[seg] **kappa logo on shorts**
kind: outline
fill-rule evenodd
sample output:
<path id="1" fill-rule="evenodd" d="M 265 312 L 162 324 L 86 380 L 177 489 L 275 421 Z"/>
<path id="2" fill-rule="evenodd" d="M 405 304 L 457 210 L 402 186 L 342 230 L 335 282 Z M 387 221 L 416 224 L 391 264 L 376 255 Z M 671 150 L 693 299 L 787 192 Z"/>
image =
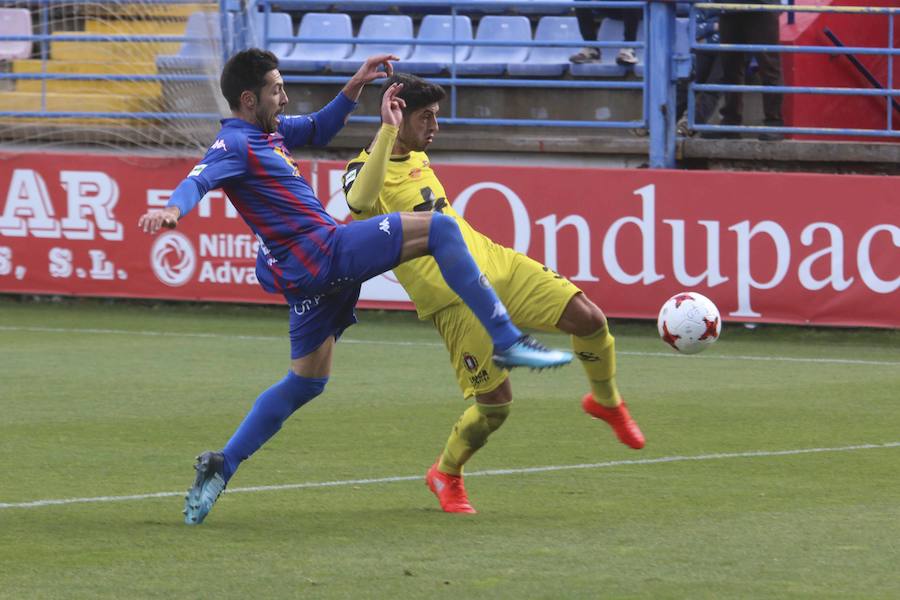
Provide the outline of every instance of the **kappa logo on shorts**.
<path id="1" fill-rule="evenodd" d="M 385 233 L 390 236 L 391 235 L 390 226 L 390 222 L 387 216 L 381 221 L 379 223 L 379 229 Z"/>
<path id="2" fill-rule="evenodd" d="M 478 367 L 478 362 L 475 357 L 468 353 L 463 353 L 463 361 L 465 366 L 467 370 L 471 372 L 475 372 Z"/>
<path id="3" fill-rule="evenodd" d="M 500 300 L 494 303 L 494 309 L 492 314 L 491 319 L 501 318 L 507 315 L 507 311 L 505 307 Z"/>

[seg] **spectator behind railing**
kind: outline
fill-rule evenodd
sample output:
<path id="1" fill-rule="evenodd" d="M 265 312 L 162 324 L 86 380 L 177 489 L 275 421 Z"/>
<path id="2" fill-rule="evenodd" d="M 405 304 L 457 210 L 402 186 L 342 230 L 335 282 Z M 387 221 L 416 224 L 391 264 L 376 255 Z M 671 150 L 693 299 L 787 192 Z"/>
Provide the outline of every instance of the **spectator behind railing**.
<path id="1" fill-rule="evenodd" d="M 707 84 L 722 84 L 724 80 L 722 64 L 722 53 L 716 52 L 701 51 L 696 53 L 693 78 L 696 83 Z M 720 43 L 719 28 L 719 11 L 699 10 L 696 13 L 696 41 L 700 43 L 715 44 Z M 698 124 L 706 124 L 713 115 L 718 106 L 721 94 L 717 92 L 705 91 L 697 95 L 695 106 L 694 122 Z M 688 117 L 686 113 L 687 103 L 687 84 L 679 89 L 678 108 L 678 113 L 680 117 L 677 123 L 677 134 L 681 136 L 693 135 L 689 127 Z"/>
<path id="2" fill-rule="evenodd" d="M 780 44 L 779 25 L 779 13 L 774 11 L 724 11 L 720 18 L 720 38 L 722 44 L 755 44 L 776 45 Z M 746 55 L 750 54 L 755 57 L 759 66 L 759 73 L 762 84 L 766 86 L 780 86 L 782 78 L 780 53 L 752 51 L 748 52 L 724 52 L 722 59 L 723 63 L 724 83 L 731 85 L 744 85 L 747 66 Z M 724 94 L 725 100 L 722 112 L 722 125 L 741 125 L 743 120 L 743 98 L 741 92 L 729 92 Z M 782 94 L 762 93 L 765 126 L 783 127 L 782 106 Z M 764 133 L 759 135 L 760 141 L 776 141 L 784 139 L 784 135 L 780 133 Z M 703 137 L 740 138 L 740 134 L 733 132 L 715 132 L 712 136 L 708 135 Z M 780 0 L 744 0 L 747 4 L 780 4 Z"/>
<path id="3" fill-rule="evenodd" d="M 642 9 L 616 9 L 576 8 L 575 10 L 581 34 L 585 41 L 597 41 L 599 22 L 606 18 L 616 18 L 624 21 L 624 42 L 636 42 L 638 29 L 642 16 Z M 600 61 L 600 48 L 592 47 L 586 47 L 571 56 L 569 60 L 576 64 Z M 633 67 L 638 61 L 634 48 L 629 47 L 620 49 L 616 58 L 617 65 L 627 67 Z"/>

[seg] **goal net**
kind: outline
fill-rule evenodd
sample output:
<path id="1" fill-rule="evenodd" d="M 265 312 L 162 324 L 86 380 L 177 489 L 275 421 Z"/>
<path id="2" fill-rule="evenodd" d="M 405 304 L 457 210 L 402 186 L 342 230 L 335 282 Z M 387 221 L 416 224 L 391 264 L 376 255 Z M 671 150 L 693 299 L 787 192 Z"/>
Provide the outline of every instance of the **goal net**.
<path id="1" fill-rule="evenodd" d="M 232 16 L 220 14 L 220 3 L 179 0 L 47 0 L 36 4 L 0 0 L 0 38 L 0 69 L 0 144 L 7 149 L 25 146 L 42 148 L 65 146 L 162 151 L 169 154 L 192 153 L 208 146 L 218 128 L 218 119 L 227 113 L 227 105 L 219 92 L 218 79 L 224 59 L 232 43 Z"/>

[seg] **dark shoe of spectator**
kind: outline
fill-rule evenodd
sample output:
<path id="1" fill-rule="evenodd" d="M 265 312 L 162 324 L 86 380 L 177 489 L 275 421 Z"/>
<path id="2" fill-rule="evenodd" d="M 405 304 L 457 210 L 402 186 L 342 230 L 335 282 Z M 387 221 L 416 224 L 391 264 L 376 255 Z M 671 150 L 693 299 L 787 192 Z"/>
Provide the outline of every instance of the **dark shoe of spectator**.
<path id="1" fill-rule="evenodd" d="M 600 53 L 598 48 L 592 47 L 586 47 L 569 57 L 570 62 L 577 64 L 581 64 L 591 62 L 596 62 L 600 60 Z"/>
<path id="2" fill-rule="evenodd" d="M 623 48 L 619 50 L 616 59 L 616 63 L 621 66 L 634 66 L 638 61 L 635 52 L 633 48 Z"/>
<path id="3" fill-rule="evenodd" d="M 785 138 L 785 134 L 778 132 L 767 132 L 759 134 L 758 138 L 759 141 L 769 142 L 778 141 L 783 141 Z"/>

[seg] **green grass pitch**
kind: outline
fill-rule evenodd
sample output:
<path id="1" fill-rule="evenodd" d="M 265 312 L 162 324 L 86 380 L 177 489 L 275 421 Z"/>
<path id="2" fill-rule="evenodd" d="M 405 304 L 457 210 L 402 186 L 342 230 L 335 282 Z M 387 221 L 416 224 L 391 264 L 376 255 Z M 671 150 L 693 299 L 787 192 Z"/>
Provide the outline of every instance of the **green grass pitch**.
<path id="1" fill-rule="evenodd" d="M 649 441 L 640 453 L 620 445 L 605 424 L 583 415 L 578 401 L 587 388 L 578 364 L 548 373 L 513 373 L 514 409 L 506 424 L 468 466 L 467 489 L 479 515 L 444 515 L 421 480 L 466 404 L 459 395 L 440 339 L 431 327 L 408 314 L 365 313 L 337 347 L 333 375 L 325 394 L 293 416 L 278 435 L 241 469 L 202 527 L 183 526 L 181 493 L 192 480 L 192 458 L 201 451 L 222 446 L 259 393 L 287 371 L 286 308 L 148 305 L 96 301 L 30 302 L 0 297 L 0 598 L 548 598 L 900 598 L 900 476 L 900 331 L 818 330 L 764 326 L 751 331 L 726 321 L 722 340 L 701 356 L 675 356 L 657 337 L 651 323 L 612 323 L 619 353 L 619 385 Z M 542 335 L 541 340 L 564 347 L 564 336 Z"/>

